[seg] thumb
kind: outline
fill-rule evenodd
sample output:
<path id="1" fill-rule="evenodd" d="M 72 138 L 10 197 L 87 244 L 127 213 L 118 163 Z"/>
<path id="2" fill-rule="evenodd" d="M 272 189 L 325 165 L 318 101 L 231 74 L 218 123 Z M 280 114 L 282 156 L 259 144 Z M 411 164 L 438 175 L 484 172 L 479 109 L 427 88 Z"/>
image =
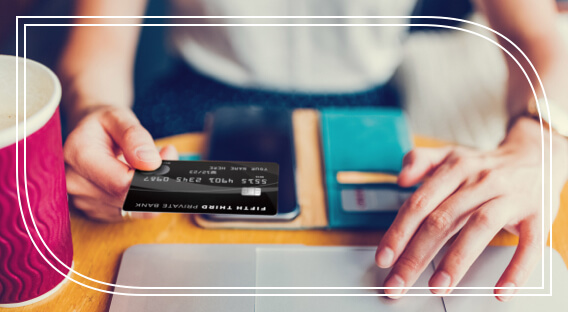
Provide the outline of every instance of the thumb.
<path id="1" fill-rule="evenodd" d="M 402 187 L 410 187 L 415 185 L 421 181 L 444 161 L 450 152 L 450 148 L 417 148 L 407 153 L 403 159 L 403 167 L 398 177 L 398 184 Z"/>
<path id="2" fill-rule="evenodd" d="M 134 168 L 142 170 L 156 170 L 161 164 L 161 158 L 150 134 L 140 123 L 132 111 L 125 109 L 113 109 L 104 113 L 101 119 L 102 125 L 119 147 L 123 153 L 124 157 L 128 164 Z"/>

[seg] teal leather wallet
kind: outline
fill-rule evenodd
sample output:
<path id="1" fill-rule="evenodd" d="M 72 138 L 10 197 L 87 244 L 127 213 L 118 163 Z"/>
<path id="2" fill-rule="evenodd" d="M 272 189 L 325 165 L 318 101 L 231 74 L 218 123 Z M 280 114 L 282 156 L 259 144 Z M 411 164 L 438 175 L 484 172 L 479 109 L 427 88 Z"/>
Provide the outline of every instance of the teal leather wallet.
<path id="1" fill-rule="evenodd" d="M 392 222 L 401 204 L 414 189 L 403 189 L 392 183 L 366 184 L 343 184 L 338 182 L 337 175 L 341 171 L 373 172 L 388 173 L 397 175 L 401 170 L 403 156 L 412 149 L 412 142 L 408 122 L 402 110 L 397 108 L 387 107 L 378 107 L 374 108 L 327 108 L 321 110 L 321 131 L 329 224 L 329 228 L 354 228 L 383 229 L 388 227 Z"/>

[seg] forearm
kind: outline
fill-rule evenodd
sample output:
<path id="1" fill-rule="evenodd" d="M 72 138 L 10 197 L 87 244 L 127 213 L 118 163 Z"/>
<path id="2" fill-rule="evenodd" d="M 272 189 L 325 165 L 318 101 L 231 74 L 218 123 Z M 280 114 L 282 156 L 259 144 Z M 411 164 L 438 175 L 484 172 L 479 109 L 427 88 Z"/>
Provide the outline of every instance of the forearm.
<path id="1" fill-rule="evenodd" d="M 64 95 L 63 104 L 64 108 L 72 127 L 93 105 L 101 105 L 128 106 L 132 104 L 133 94 L 133 68 L 139 32 L 139 26 L 74 26 L 71 31 L 69 39 L 62 56 L 59 68 L 60 77 L 64 86 Z M 139 16 L 143 15 L 146 0 L 117 1 L 107 0 L 97 1 L 79 0 L 75 14 L 79 16 Z M 140 18 L 116 19 L 89 18 L 76 20 L 76 24 L 116 24 L 139 23 Z"/>
<path id="2" fill-rule="evenodd" d="M 555 100 L 555 102 L 568 103 L 568 91 L 564 86 L 564 82 L 568 80 L 568 53 L 559 33 L 557 25 L 557 14 L 555 2 L 551 0 L 482 0 L 480 3 L 489 20 L 491 27 L 513 41 L 528 57 L 536 69 L 544 85 L 548 97 Z M 510 57 L 506 56 L 509 74 L 507 96 L 507 110 L 511 118 L 515 118 L 526 110 L 527 104 L 533 94 L 527 79 L 517 64 Z M 525 61 L 523 56 L 511 45 L 503 39 L 499 38 L 500 43 L 518 59 L 529 76 L 531 82 L 538 94 L 542 94 L 538 79 L 529 64 Z"/>

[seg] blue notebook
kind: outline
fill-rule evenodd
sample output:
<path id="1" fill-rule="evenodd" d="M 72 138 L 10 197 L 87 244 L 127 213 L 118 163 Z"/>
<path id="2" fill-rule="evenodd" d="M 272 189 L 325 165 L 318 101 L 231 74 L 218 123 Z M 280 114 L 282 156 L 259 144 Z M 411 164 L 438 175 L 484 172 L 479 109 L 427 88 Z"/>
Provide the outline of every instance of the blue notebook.
<path id="1" fill-rule="evenodd" d="M 391 224 L 399 207 L 414 189 L 401 189 L 395 184 L 342 184 L 337 181 L 337 173 L 344 171 L 371 172 L 389 173 L 397 175 L 401 169 L 403 156 L 412 149 L 412 141 L 407 119 L 401 109 L 389 107 L 377 107 L 375 108 L 329 108 L 321 110 L 321 130 L 325 180 L 328 205 L 328 216 L 330 228 L 352 228 L 385 229 Z"/>

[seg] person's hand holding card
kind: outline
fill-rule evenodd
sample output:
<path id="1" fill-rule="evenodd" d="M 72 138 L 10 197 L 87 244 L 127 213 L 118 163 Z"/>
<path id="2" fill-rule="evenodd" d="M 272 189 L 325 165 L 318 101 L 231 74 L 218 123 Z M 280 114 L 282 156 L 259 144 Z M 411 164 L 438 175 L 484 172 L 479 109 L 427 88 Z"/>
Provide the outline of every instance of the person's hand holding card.
<path id="1" fill-rule="evenodd" d="M 174 147 L 170 146 L 163 148 L 159 153 L 155 146 L 152 137 L 142 126 L 131 110 L 127 108 L 106 106 L 98 106 L 87 112 L 69 135 L 64 146 L 64 153 L 66 165 L 66 179 L 70 202 L 74 207 L 82 211 L 91 218 L 101 221 L 123 221 L 122 207 L 135 169 L 146 170 L 153 170 L 161 166 L 161 159 L 177 159 L 178 155 Z M 155 215 L 147 213 L 133 213 L 132 218 L 149 218 Z"/>

